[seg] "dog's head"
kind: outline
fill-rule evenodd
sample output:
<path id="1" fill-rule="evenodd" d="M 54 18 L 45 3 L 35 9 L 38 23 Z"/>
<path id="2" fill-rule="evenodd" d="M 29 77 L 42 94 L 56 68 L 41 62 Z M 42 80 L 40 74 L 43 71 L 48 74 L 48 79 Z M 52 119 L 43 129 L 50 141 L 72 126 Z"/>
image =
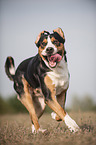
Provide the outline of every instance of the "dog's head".
<path id="1" fill-rule="evenodd" d="M 56 66 L 62 59 L 64 55 L 64 43 L 65 41 L 64 34 L 61 28 L 58 28 L 52 31 L 54 32 L 51 34 L 47 31 L 42 31 L 38 36 L 35 42 L 35 43 L 39 49 L 39 54 L 42 59 L 46 64 L 47 66 L 52 68 L 56 67 Z"/>

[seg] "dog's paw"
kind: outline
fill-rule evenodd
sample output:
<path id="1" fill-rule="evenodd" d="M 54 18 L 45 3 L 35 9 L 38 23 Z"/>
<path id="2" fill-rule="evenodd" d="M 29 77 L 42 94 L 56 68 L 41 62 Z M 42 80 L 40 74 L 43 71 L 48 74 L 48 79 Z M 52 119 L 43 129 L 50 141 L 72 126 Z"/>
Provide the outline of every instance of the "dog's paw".
<path id="1" fill-rule="evenodd" d="M 35 126 L 32 124 L 32 134 L 36 134 L 36 133 L 40 132 L 44 133 L 46 130 L 47 129 L 43 129 L 39 128 L 36 132 Z"/>
<path id="2" fill-rule="evenodd" d="M 74 120 L 67 114 L 66 114 L 65 118 L 64 116 L 65 123 L 68 127 L 71 132 L 76 132 L 80 130 L 79 126 L 78 126 Z"/>
<path id="3" fill-rule="evenodd" d="M 56 114 L 57 113 L 53 112 L 51 114 L 52 119 L 56 119 Z"/>
<path id="4" fill-rule="evenodd" d="M 32 127 L 32 134 L 36 134 L 37 133 L 34 125 L 32 123 L 31 129 Z"/>
<path id="5" fill-rule="evenodd" d="M 37 132 L 37 133 L 40 132 L 44 133 L 47 129 L 45 129 L 39 128 Z"/>

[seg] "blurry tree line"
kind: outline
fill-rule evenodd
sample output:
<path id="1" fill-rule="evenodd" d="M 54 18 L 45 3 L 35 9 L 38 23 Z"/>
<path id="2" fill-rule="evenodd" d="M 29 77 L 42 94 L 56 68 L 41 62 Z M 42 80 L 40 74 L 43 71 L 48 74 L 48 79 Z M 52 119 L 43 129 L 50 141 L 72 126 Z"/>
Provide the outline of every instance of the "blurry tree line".
<path id="1" fill-rule="evenodd" d="M 4 98 L 0 96 L 0 114 L 13 113 L 28 113 L 27 109 L 23 106 L 19 100 L 18 100 L 16 95 L 15 95 L 11 97 L 9 97 L 9 98 L 5 100 L 6 99 L 2 99 Z M 96 104 L 94 104 L 93 99 L 92 101 L 91 97 L 87 96 L 82 99 L 78 99 L 78 97 L 74 97 L 74 99 L 73 99 L 71 108 L 67 109 L 70 111 L 70 110 L 79 111 L 79 110 L 82 111 L 96 111 Z M 45 112 L 50 113 L 51 111 L 52 110 L 48 107 L 46 107 Z"/>
<path id="2" fill-rule="evenodd" d="M 2 95 L 1 97 L 0 95 L 0 114 L 5 114 L 20 113 L 28 113 L 27 109 L 23 106 L 25 105 L 21 105 L 23 104 L 18 100 L 16 95 L 14 95 L 12 96 L 7 99 L 3 99 Z M 51 112 L 52 112 L 50 108 L 48 107 L 46 107 L 45 112 L 48 112 L 46 113 Z"/>
<path id="3" fill-rule="evenodd" d="M 4 98 L 0 96 L 0 114 L 11 113 L 17 113 L 22 112 L 23 113 L 27 113 L 27 109 L 23 106 L 19 100 L 18 100 L 16 95 L 15 95 L 11 97 L 9 97 L 9 98 L 5 100 L 6 99 L 2 99 Z"/>
<path id="4" fill-rule="evenodd" d="M 82 111 L 96 111 L 96 102 L 94 102 L 92 98 L 90 98 L 92 97 L 87 95 L 85 96 L 81 99 L 80 97 L 74 96 L 72 103 L 72 108 L 71 106 L 72 110 L 77 111 L 81 110 Z"/>

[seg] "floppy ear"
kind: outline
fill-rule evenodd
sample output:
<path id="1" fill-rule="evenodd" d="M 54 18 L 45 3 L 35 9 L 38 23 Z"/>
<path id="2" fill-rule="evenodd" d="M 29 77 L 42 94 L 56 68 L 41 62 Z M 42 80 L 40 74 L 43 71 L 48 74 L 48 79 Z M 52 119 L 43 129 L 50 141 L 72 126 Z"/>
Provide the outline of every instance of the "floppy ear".
<path id="1" fill-rule="evenodd" d="M 39 41 L 41 37 L 42 34 L 44 34 L 44 31 L 42 31 L 38 36 L 35 42 L 35 43 L 38 48 L 39 44 Z"/>
<path id="2" fill-rule="evenodd" d="M 65 41 L 64 34 L 61 28 L 58 27 L 58 28 L 52 31 L 58 33 Z"/>

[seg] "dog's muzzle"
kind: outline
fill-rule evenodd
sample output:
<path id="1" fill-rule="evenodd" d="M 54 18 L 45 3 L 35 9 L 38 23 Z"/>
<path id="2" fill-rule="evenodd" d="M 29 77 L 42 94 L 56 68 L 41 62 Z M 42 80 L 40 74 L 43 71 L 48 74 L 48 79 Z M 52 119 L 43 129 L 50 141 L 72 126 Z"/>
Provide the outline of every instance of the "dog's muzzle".
<path id="1" fill-rule="evenodd" d="M 51 68 L 56 67 L 57 63 L 61 61 L 62 57 L 60 54 L 56 53 L 57 54 L 54 54 L 50 56 L 46 57 L 48 58 L 48 60 L 50 67 L 53 67 Z"/>
<path id="2" fill-rule="evenodd" d="M 53 47 L 49 47 L 46 49 L 46 53 L 49 55 L 53 54 L 54 50 L 54 48 Z"/>
<path id="3" fill-rule="evenodd" d="M 53 53 L 55 52 L 53 47 L 49 47 L 46 49 L 46 54 L 48 55 L 44 57 L 46 58 L 48 62 L 50 67 L 52 68 L 56 67 L 57 63 L 61 61 L 62 57 L 61 53 L 62 55 L 62 52 Z"/>

